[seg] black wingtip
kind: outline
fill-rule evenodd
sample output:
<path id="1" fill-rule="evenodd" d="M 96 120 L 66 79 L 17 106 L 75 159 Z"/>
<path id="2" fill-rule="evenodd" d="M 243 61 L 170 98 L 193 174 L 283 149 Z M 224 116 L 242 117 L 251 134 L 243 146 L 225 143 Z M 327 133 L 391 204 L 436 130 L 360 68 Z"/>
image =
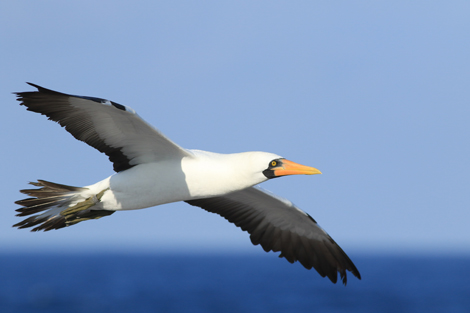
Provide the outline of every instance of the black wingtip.
<path id="1" fill-rule="evenodd" d="M 34 87 L 38 89 L 38 91 L 45 90 L 49 90 L 45 88 L 36 84 L 30 82 L 26 82 L 27 84 Z"/>
<path id="2" fill-rule="evenodd" d="M 58 94 L 64 94 L 60 92 L 59 92 L 49 89 L 43 87 L 36 84 L 29 82 L 25 82 L 29 85 L 34 87 L 38 89 L 38 92 L 42 92 Z"/>
<path id="3" fill-rule="evenodd" d="M 18 95 L 16 96 L 22 97 L 22 95 L 29 93 L 41 92 L 54 93 L 60 93 L 40 86 L 33 83 L 27 82 L 25 82 L 29 85 L 34 87 L 38 89 L 37 91 L 18 92 L 13 92 L 13 94 Z"/>
<path id="4" fill-rule="evenodd" d="M 356 270 L 356 272 L 353 272 L 354 276 L 360 280 L 361 280 L 361 276 L 359 272 L 359 271 Z"/>
<path id="5" fill-rule="evenodd" d="M 351 272 L 354 276 L 360 280 L 361 280 L 361 275 L 353 263 L 351 261 L 352 268 L 351 268 L 346 269 Z M 340 272 L 340 276 L 343 284 L 345 287 L 347 284 L 347 275 L 345 270 L 343 274 L 343 272 Z"/>
<path id="6" fill-rule="evenodd" d="M 42 87 L 30 82 L 26 82 L 27 84 L 37 88 L 40 89 L 38 88 L 42 88 Z"/>

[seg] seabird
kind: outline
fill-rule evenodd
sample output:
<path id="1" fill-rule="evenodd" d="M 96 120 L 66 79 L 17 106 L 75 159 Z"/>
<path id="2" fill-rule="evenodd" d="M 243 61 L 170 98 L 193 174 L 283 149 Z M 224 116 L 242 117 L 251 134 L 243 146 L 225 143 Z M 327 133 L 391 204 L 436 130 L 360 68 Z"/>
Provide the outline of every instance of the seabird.
<path id="1" fill-rule="evenodd" d="M 57 122 L 77 139 L 86 143 L 108 156 L 116 173 L 106 179 L 85 187 L 76 187 L 39 180 L 29 183 L 38 188 L 19 191 L 31 197 L 14 202 L 20 205 L 18 217 L 32 215 L 12 227 L 25 228 L 36 226 L 31 231 L 47 231 L 110 215 L 117 211 L 140 209 L 168 203 L 182 201 L 210 212 L 218 214 L 250 234 L 250 239 L 254 245 L 260 244 L 265 251 L 281 252 L 279 257 L 284 257 L 291 263 L 298 261 L 307 269 L 315 268 L 322 277 L 326 276 L 335 284 L 339 273 L 343 284 L 347 282 L 346 270 L 360 279 L 360 273 L 347 255 L 310 215 L 299 209 L 289 201 L 255 186 L 269 179 L 287 175 L 308 174 L 321 174 L 318 169 L 295 163 L 275 154 L 263 152 L 247 152 L 231 154 L 223 154 L 182 148 L 139 117 L 133 109 L 109 100 L 93 97 L 71 95 L 50 90 L 28 82 L 39 90 L 30 92 L 16 92 L 17 100 L 29 110 L 46 116 L 51 120 Z"/>

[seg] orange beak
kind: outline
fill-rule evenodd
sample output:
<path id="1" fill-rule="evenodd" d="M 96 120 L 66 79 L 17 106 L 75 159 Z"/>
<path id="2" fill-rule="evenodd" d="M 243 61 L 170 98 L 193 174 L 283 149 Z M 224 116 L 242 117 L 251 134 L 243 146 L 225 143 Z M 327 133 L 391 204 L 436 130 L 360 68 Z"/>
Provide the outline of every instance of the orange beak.
<path id="1" fill-rule="evenodd" d="M 322 173 L 317 169 L 312 167 L 302 165 L 285 159 L 283 159 L 281 164 L 277 167 L 273 168 L 274 174 L 276 177 L 288 175 L 296 175 L 303 174 L 307 175 L 320 174 Z"/>

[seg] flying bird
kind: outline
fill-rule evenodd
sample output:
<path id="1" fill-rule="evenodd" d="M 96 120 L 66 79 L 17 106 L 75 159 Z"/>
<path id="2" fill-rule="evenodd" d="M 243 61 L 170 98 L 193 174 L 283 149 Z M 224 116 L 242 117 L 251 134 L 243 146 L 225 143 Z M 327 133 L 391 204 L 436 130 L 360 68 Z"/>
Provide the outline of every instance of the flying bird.
<path id="1" fill-rule="evenodd" d="M 335 284 L 339 274 L 343 283 L 347 282 L 346 270 L 360 279 L 360 273 L 347 255 L 310 215 L 296 207 L 289 201 L 255 186 L 267 180 L 287 175 L 308 174 L 321 174 L 319 170 L 290 161 L 276 154 L 263 152 L 248 152 L 224 154 L 182 148 L 141 118 L 129 107 L 101 98 L 64 94 L 29 83 L 38 90 L 30 92 L 17 92 L 18 101 L 30 111 L 39 113 L 58 123 L 77 139 L 84 142 L 108 156 L 116 173 L 92 185 L 81 187 L 76 187 L 39 180 L 29 183 L 38 188 L 19 190 L 30 197 L 15 202 L 23 207 L 16 210 L 21 217 L 33 215 L 12 226 L 20 228 L 34 227 L 32 231 L 47 231 L 73 225 L 86 220 L 95 219 L 110 215 L 117 211 L 141 209 L 168 203 L 182 201 L 210 212 L 218 214 L 250 234 L 250 239 L 254 245 L 260 244 L 264 250 L 277 252 L 291 263 L 298 261 L 307 269 L 315 268 L 322 277 L 326 276 Z"/>

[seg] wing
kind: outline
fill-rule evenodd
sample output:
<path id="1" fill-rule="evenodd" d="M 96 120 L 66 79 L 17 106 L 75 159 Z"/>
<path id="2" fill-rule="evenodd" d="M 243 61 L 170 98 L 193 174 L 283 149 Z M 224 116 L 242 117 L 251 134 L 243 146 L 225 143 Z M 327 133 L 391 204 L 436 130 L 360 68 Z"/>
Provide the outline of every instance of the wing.
<path id="1" fill-rule="evenodd" d="M 272 251 L 281 253 L 278 257 L 284 257 L 291 263 L 298 261 L 307 269 L 315 268 L 322 277 L 327 276 L 335 284 L 337 280 L 337 272 L 345 285 L 347 281 L 346 270 L 350 271 L 355 276 L 360 279 L 360 274 L 351 260 L 329 235 L 321 228 L 311 216 L 296 207 L 290 201 L 275 196 L 256 187 L 252 187 L 223 196 L 185 201 L 190 204 L 220 215 L 243 230 L 249 232 L 251 240 L 254 245 L 260 244 L 266 252 Z"/>
<path id="2" fill-rule="evenodd" d="M 86 143 L 108 156 L 116 172 L 128 169 L 138 164 L 153 162 L 168 158 L 191 155 L 190 152 L 180 147 L 142 119 L 130 108 L 108 100 L 90 97 L 70 95 L 50 90 L 28 82 L 29 85 L 36 87 L 38 91 L 16 93 L 21 105 L 26 106 L 28 110 L 46 115 L 49 119 L 59 123 L 77 139 Z"/>

